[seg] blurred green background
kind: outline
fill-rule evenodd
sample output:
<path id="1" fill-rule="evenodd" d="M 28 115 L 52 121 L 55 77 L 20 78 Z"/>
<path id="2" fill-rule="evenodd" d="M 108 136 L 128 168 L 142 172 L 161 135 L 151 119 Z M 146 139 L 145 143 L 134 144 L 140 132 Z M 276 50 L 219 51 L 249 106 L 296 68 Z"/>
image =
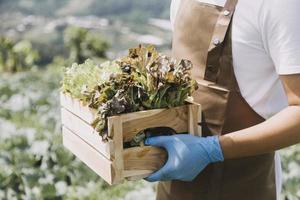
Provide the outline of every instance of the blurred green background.
<path id="1" fill-rule="evenodd" d="M 64 66 L 68 66 L 73 62 L 82 62 L 88 57 L 100 63 L 107 59 L 113 59 L 126 53 L 127 49 L 142 43 L 151 43 L 157 45 L 160 51 L 169 52 L 171 45 L 171 33 L 169 19 L 169 8 L 170 0 L 154 0 L 148 1 L 132 0 L 0 0 L 0 166 L 0 200 L 5 199 L 11 200 L 18 199 L 38 200 L 43 199 L 87 199 L 96 200 L 119 199 L 132 200 L 139 199 L 154 200 L 155 185 L 143 181 L 135 182 L 127 182 L 121 185 L 111 187 L 107 185 L 95 174 L 73 156 L 62 146 L 59 103 L 58 99 L 61 76 Z M 300 199 L 300 146 L 295 146 L 281 151 L 284 174 L 282 199 L 291 200 Z"/>

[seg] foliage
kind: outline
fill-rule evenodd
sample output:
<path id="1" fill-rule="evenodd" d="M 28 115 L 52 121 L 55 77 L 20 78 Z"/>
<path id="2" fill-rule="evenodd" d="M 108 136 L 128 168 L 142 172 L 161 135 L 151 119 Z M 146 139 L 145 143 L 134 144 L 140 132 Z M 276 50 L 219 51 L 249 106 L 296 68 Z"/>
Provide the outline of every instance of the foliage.
<path id="1" fill-rule="evenodd" d="M 106 58 L 105 54 L 107 50 L 109 47 L 108 43 L 104 40 L 102 39 L 100 35 L 89 31 L 87 29 L 76 27 L 70 27 L 65 30 L 64 34 L 64 38 L 65 46 L 69 49 L 70 53 L 69 54 L 69 58 L 72 62 L 83 63 L 86 59 L 91 58 Z"/>
<path id="2" fill-rule="evenodd" d="M 5 37 L 0 37 L 0 72 L 2 71 L 9 72 L 15 72 L 30 68 L 31 68 L 34 63 L 38 60 L 39 56 L 38 52 L 37 51 L 33 49 L 32 45 L 29 41 L 23 40 L 16 43 L 9 39 Z"/>
<path id="3" fill-rule="evenodd" d="M 127 183 L 117 186 L 109 187 L 94 173 L 62 146 L 61 135 L 61 129 L 58 97 L 59 95 L 58 88 L 61 77 L 59 71 L 53 68 L 51 68 L 46 71 L 35 71 L 23 72 L 15 74 L 6 74 L 0 77 L 0 128 L 1 132 L 0 137 L 0 199 L 28 199 L 32 200 L 39 199 L 96 200 L 113 200 L 123 196 L 126 192 L 139 187 L 139 183 Z"/>
<path id="4" fill-rule="evenodd" d="M 300 180 L 299 176 L 300 172 L 300 145 L 296 145 L 285 149 L 281 151 L 281 156 L 283 172 L 283 185 L 282 198 L 280 199 L 287 200 L 296 200 L 300 199 Z"/>
<path id="5" fill-rule="evenodd" d="M 62 83 L 62 90 L 68 93 L 72 94 L 73 97 L 83 101 L 86 99 L 82 91 L 88 92 L 89 93 L 93 91 L 96 86 L 102 84 L 106 81 L 108 81 L 111 74 L 116 73 L 114 74 L 121 73 L 121 70 L 117 64 L 113 62 L 108 62 L 110 61 L 105 62 L 99 66 L 95 64 L 92 60 L 86 60 L 85 63 L 81 64 L 74 63 L 71 67 L 65 69 L 64 77 L 64 81 Z"/>
<path id="6" fill-rule="evenodd" d="M 64 76 L 62 88 L 64 92 L 68 93 L 75 98 L 78 98 L 90 107 L 98 110 L 98 116 L 93 124 L 94 128 L 106 139 L 107 117 L 118 114 L 139 111 L 148 109 L 167 108 L 183 105 L 185 100 L 196 88 L 196 82 L 192 80 L 190 74 L 192 65 L 190 61 L 184 60 L 176 60 L 158 53 L 153 46 L 140 46 L 129 50 L 129 55 L 125 57 L 112 62 L 105 63 L 98 66 L 89 61 L 81 65 L 74 64 L 70 69 L 67 69 Z"/>

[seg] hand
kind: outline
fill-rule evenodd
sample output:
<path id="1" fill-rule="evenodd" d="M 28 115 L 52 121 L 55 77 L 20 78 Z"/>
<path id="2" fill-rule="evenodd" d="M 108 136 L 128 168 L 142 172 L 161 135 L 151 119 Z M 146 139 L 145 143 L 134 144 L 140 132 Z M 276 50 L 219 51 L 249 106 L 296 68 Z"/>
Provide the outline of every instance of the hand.
<path id="1" fill-rule="evenodd" d="M 178 180 L 187 181 L 191 181 L 209 164 L 215 162 L 223 161 L 224 159 L 222 151 L 220 145 L 219 140 L 217 136 L 205 137 L 199 137 L 188 134 L 177 134 L 179 135 L 167 136 L 163 136 L 148 138 L 146 139 L 145 144 L 148 145 L 160 147 L 165 148 L 168 153 L 168 159 L 164 166 L 159 170 L 155 172 L 151 175 L 144 179 L 150 182 L 161 181 Z"/>

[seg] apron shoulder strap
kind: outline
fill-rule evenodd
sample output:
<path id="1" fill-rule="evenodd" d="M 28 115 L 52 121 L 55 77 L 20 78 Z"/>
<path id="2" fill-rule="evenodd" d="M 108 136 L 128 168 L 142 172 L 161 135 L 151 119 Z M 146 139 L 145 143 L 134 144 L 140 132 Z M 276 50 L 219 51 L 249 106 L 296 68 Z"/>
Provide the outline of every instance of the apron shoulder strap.
<path id="1" fill-rule="evenodd" d="M 221 56 L 222 52 L 222 48 L 219 48 L 220 46 L 224 41 L 229 29 L 238 0 L 227 0 L 227 1 L 224 6 L 220 12 L 216 23 L 213 31 L 212 38 L 210 42 L 208 52 L 206 65 L 204 77 L 205 80 L 210 81 L 216 83 L 218 79 L 219 73 L 219 57 Z M 226 71 L 227 73 L 231 74 L 232 69 L 227 68 Z M 232 80 L 228 80 L 229 83 Z M 230 45 L 232 44 L 228 44 L 226 45 Z M 225 77 L 228 78 L 230 77 Z"/>
<path id="2" fill-rule="evenodd" d="M 220 14 L 216 23 L 210 44 L 208 51 L 210 51 L 214 48 L 219 45 L 223 42 L 231 22 L 238 0 L 227 0 L 225 4 L 225 5 L 220 13 Z"/>

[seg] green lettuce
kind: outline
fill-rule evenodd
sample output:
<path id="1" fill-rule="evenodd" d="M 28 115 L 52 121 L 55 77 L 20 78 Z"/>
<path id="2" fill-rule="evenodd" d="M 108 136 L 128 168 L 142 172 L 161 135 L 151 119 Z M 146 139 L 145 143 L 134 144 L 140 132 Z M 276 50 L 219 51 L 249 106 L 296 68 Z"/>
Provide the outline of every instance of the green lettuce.
<path id="1" fill-rule="evenodd" d="M 89 60 L 80 65 L 74 63 L 71 67 L 66 69 L 62 85 L 63 91 L 80 100 L 85 104 L 98 111 L 98 116 L 93 123 L 93 126 L 106 141 L 107 137 L 107 117 L 119 114 L 151 109 L 168 108 L 184 105 L 186 100 L 197 87 L 196 81 L 191 78 L 192 63 L 187 60 L 177 60 L 159 53 L 153 46 L 140 46 L 129 50 L 129 54 L 125 57 L 98 65 Z"/>

